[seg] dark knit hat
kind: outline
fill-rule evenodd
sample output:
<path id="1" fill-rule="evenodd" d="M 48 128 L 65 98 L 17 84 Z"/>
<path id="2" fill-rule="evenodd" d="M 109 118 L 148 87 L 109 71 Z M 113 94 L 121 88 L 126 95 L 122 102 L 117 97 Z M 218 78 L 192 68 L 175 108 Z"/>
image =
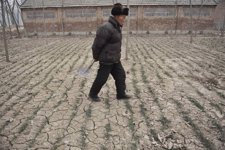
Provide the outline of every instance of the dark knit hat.
<path id="1" fill-rule="evenodd" d="M 115 5 L 114 3 L 113 9 L 112 7 L 111 13 L 113 16 L 124 15 L 128 16 L 129 12 L 129 8 L 123 8 L 122 4 L 118 3 L 116 3 Z"/>

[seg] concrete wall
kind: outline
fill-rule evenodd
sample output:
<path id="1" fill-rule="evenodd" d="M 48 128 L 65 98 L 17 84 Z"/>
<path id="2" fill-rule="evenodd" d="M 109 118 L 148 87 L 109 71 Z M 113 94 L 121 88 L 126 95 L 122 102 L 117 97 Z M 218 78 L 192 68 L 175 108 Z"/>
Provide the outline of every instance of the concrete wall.
<path id="1" fill-rule="evenodd" d="M 63 32 L 61 31 L 70 32 L 78 32 L 83 31 L 88 32 L 95 31 L 97 27 L 107 20 L 110 13 L 111 7 L 102 7 L 86 7 L 56 8 L 22 9 L 23 18 L 25 27 L 28 32 Z M 135 32 L 135 31 L 162 30 L 173 30 L 176 28 L 179 30 L 190 30 L 190 10 L 188 6 L 132 6 L 130 11 L 131 15 L 131 30 Z M 200 6 L 194 6 L 192 11 L 193 13 L 193 22 L 195 30 L 205 30 L 214 29 L 213 19 L 215 8 L 217 6 L 203 6 L 200 12 Z M 123 27 L 126 28 L 126 25 Z"/>

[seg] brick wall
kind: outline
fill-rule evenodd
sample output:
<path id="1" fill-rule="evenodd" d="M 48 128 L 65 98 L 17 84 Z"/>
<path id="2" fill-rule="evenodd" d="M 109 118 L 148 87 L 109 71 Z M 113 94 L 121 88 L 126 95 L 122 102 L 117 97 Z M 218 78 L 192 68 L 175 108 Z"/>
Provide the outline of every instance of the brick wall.
<path id="1" fill-rule="evenodd" d="M 63 8 L 63 12 L 61 8 L 32 9 L 22 9 L 22 11 L 25 27 L 29 33 L 34 31 L 41 32 L 62 32 L 63 30 L 67 32 L 86 31 L 95 31 L 98 26 L 107 20 L 110 13 L 110 7 L 80 7 L 76 8 Z M 176 25 L 176 20 L 178 24 L 177 27 L 178 30 L 186 30 L 190 29 L 190 10 L 188 6 L 177 6 L 179 7 L 171 6 L 131 6 L 131 30 L 134 31 L 160 30 L 174 30 Z M 213 19 L 215 8 L 215 6 L 205 6 L 199 11 L 200 6 L 195 6 L 192 11 L 194 12 L 193 17 L 193 27 L 197 30 L 203 30 L 214 29 Z M 177 20 L 176 19 L 176 14 L 178 15 Z"/>

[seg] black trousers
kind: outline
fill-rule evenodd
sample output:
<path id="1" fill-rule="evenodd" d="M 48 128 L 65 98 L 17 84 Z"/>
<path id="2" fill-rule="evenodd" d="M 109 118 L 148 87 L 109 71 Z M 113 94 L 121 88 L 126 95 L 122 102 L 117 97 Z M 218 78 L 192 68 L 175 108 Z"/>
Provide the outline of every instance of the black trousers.
<path id="1" fill-rule="evenodd" d="M 126 87 L 125 83 L 126 75 L 123 67 L 121 63 L 121 62 L 117 63 L 111 64 L 110 65 L 102 63 L 100 63 L 97 75 L 92 86 L 90 90 L 90 95 L 98 95 L 98 94 L 103 86 L 106 82 L 110 74 L 112 75 L 115 81 L 116 88 L 117 94 L 117 96 L 121 96 L 125 95 L 125 91 Z"/>

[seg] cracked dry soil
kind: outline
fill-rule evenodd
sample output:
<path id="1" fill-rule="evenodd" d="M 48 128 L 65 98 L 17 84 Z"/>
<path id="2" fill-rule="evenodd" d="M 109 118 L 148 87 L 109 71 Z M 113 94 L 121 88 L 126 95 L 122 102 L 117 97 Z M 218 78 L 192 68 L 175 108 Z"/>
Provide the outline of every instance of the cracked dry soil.
<path id="1" fill-rule="evenodd" d="M 166 149 L 177 150 L 225 150 L 225 48 L 225 39 L 212 37 L 197 37 L 192 45 L 188 41 L 188 37 L 173 38 L 169 37 L 130 37 L 129 59 L 122 62 L 127 73 L 127 92 L 132 95 L 132 99 L 128 101 L 117 101 L 114 82 L 111 76 L 103 88 L 100 94 L 102 101 L 98 103 L 94 103 L 88 100 L 87 95 L 95 77 L 98 66 L 96 62 L 89 74 L 84 77 L 76 73 L 78 69 L 88 66 L 92 62 L 91 45 L 94 37 L 77 37 L 73 38 L 62 38 L 16 39 L 10 40 L 9 48 L 11 63 L 5 63 L 3 44 L 1 40 L 0 50 L 0 150 L 23 150 L 27 149 L 34 150 L 119 150 L 162 150 Z"/>

